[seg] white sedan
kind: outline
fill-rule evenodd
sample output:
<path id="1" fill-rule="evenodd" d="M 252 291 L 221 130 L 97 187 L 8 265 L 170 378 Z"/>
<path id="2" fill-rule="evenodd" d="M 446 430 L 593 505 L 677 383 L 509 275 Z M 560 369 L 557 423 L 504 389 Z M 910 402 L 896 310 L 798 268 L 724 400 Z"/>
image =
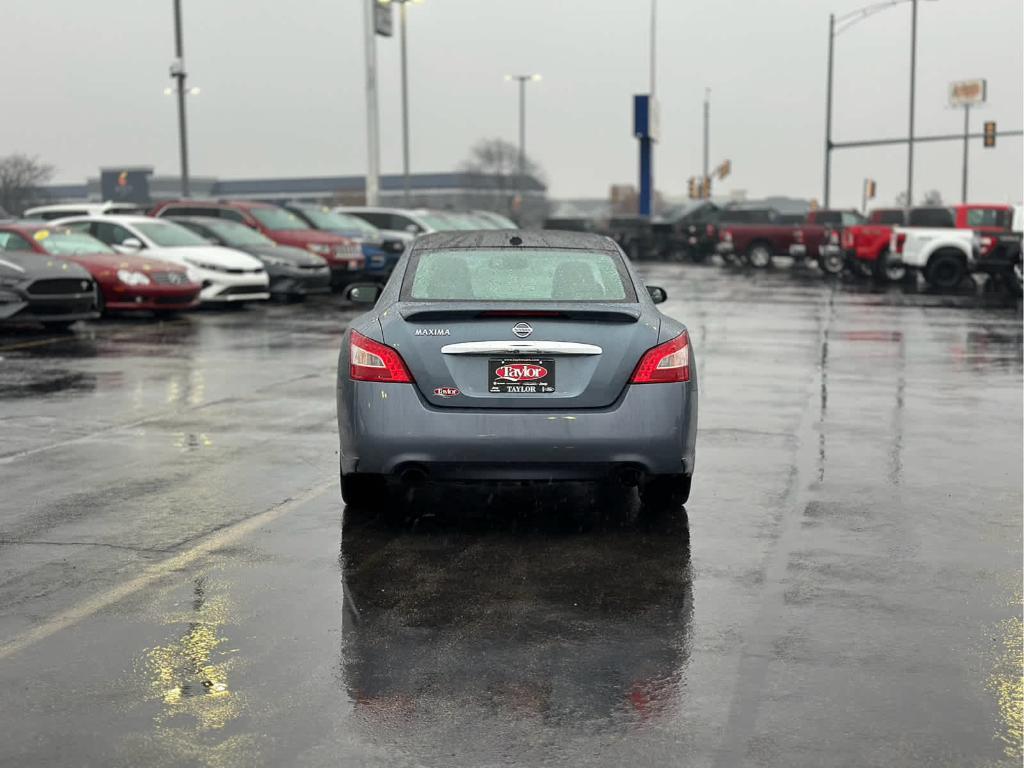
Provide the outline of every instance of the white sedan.
<path id="1" fill-rule="evenodd" d="M 188 268 L 192 277 L 203 286 L 199 299 L 204 303 L 233 303 L 269 299 L 269 280 L 263 264 L 253 256 L 231 249 L 215 245 L 184 227 L 169 221 L 143 216 L 120 216 L 96 215 L 60 219 L 51 223 L 88 233 L 124 254 L 144 253 L 149 257 L 176 263 Z"/>

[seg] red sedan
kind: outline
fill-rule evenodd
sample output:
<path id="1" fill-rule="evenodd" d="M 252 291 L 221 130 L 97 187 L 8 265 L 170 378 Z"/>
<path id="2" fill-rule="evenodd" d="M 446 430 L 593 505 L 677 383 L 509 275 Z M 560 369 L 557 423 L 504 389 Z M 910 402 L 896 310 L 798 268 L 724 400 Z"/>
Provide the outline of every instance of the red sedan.
<path id="1" fill-rule="evenodd" d="M 196 306 L 202 286 L 190 278 L 186 270 L 179 265 L 139 256 L 119 254 L 92 236 L 65 228 L 33 223 L 0 224 L 0 251 L 33 252 L 77 263 L 89 272 L 99 286 L 99 306 L 102 311 L 141 311 L 170 312 L 190 309 Z"/>

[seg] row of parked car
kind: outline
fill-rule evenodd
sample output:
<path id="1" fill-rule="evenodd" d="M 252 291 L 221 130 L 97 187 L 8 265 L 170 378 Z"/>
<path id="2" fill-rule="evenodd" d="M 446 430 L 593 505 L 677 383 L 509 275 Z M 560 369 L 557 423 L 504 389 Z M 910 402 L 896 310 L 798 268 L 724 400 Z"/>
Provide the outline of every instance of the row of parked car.
<path id="1" fill-rule="evenodd" d="M 273 298 L 292 300 L 340 289 L 357 282 L 385 282 L 408 244 L 416 235 L 436 231 L 516 228 L 514 223 L 499 214 L 483 211 L 469 213 L 358 207 L 329 207 L 303 202 L 276 204 L 268 202 L 190 199 L 161 202 L 149 209 L 118 203 L 48 205 L 27 209 L 21 219 L 0 220 L 0 322 L 32 322 L 58 328 L 108 312 L 145 311 L 159 315 L 192 309 L 200 304 L 236 305 Z"/>
<path id="2" fill-rule="evenodd" d="M 913 280 L 919 274 L 935 289 L 952 290 L 971 273 L 986 273 L 1019 295 L 1022 282 L 1021 244 L 1022 216 L 1021 206 L 981 204 L 876 209 L 866 217 L 853 210 L 817 209 L 800 216 L 784 215 L 768 208 L 721 208 L 708 201 L 700 201 L 654 220 L 626 217 L 612 218 L 605 229 L 633 259 L 689 260 L 701 263 L 716 253 L 725 265 L 745 265 L 758 269 L 769 268 L 778 256 L 791 257 L 796 264 L 815 262 L 825 275 L 848 274 L 881 282 Z M 549 227 L 581 228 L 575 223 L 551 221 Z"/>

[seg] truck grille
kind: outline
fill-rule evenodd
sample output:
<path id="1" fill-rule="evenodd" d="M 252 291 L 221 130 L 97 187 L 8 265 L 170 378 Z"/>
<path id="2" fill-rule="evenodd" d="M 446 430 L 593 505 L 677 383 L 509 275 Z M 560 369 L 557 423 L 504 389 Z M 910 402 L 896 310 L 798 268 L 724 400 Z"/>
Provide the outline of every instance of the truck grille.
<path id="1" fill-rule="evenodd" d="M 82 279 L 66 278 L 46 279 L 36 281 L 27 287 L 27 292 L 33 295 L 65 295 L 85 293 L 92 290 L 93 286 L 91 281 Z"/>
<path id="2" fill-rule="evenodd" d="M 362 248 L 357 244 L 352 244 L 350 245 L 343 245 L 335 246 L 334 251 L 336 258 L 341 259 L 345 259 L 362 258 Z"/>

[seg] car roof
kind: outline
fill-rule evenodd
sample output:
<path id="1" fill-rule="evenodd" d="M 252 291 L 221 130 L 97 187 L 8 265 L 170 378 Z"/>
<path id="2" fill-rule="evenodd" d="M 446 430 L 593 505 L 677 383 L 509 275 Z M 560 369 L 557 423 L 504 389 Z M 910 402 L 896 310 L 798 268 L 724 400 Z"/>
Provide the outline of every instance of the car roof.
<path id="1" fill-rule="evenodd" d="M 610 238 L 598 234 L 550 230 L 486 229 L 488 230 L 461 230 L 437 232 L 420 236 L 414 243 L 413 249 L 417 251 L 456 248 L 548 248 L 590 250 L 618 252 L 618 248 Z M 512 243 L 513 238 L 520 242 Z"/>
<path id="2" fill-rule="evenodd" d="M 172 223 L 164 219 L 142 215 L 95 214 L 87 214 L 83 215 L 70 215 L 64 218 L 53 220 L 59 222 L 67 220 L 74 221 L 81 221 L 85 220 L 111 222 L 125 224 L 154 223 L 163 223 L 167 224 Z"/>

